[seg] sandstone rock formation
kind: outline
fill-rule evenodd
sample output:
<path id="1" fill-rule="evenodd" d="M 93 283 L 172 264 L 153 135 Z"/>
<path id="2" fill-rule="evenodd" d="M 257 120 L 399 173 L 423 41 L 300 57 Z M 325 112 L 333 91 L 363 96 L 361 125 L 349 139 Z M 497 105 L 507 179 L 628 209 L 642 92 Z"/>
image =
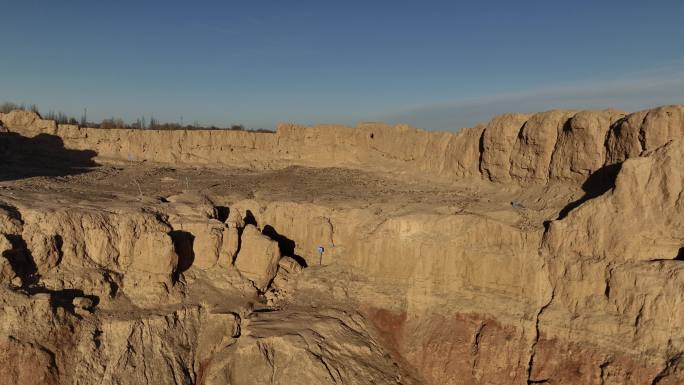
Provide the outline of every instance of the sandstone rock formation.
<path id="1" fill-rule="evenodd" d="M 0 359 L 0 383 L 23 384 L 304 384 L 684 384 L 684 339 L 681 306 L 684 301 L 684 106 L 668 106 L 629 114 L 617 110 L 565 111 L 502 115 L 485 124 L 453 133 L 430 133 L 403 125 L 362 124 L 357 127 L 281 125 L 276 133 L 107 130 L 60 125 L 23 110 L 0 115 L 0 167 Z M 27 158 L 28 149 L 41 157 L 59 150 L 62 166 L 48 170 Z"/>
<path id="2" fill-rule="evenodd" d="M 507 181 L 511 179 L 509 174 L 511 154 L 517 139 L 522 128 L 530 117 L 530 115 L 524 114 L 505 114 L 496 117 L 490 121 L 482 136 L 482 148 L 487 150 L 482 152 L 481 171 L 488 179 L 495 181 Z"/>
<path id="3" fill-rule="evenodd" d="M 243 230 L 241 238 L 241 247 L 235 260 L 235 266 L 241 274 L 252 281 L 258 289 L 264 290 L 275 276 L 278 266 L 278 262 L 281 256 L 278 243 L 262 234 L 254 225 L 248 224 Z"/>

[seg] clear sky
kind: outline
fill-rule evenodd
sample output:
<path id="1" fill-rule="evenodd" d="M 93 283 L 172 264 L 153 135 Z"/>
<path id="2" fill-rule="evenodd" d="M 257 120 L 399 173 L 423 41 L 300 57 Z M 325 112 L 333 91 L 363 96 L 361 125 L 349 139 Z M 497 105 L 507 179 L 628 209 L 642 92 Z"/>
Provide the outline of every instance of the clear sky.
<path id="1" fill-rule="evenodd" d="M 0 6 L 0 35 L 2 39 L 0 62 L 0 101 L 35 103 L 43 110 L 55 109 L 79 117 L 86 106 L 91 120 L 114 116 L 130 119 L 153 115 L 160 120 L 219 125 L 241 123 L 254 128 L 273 128 L 279 122 L 355 124 L 360 121 L 406 122 L 425 129 L 446 130 L 472 125 L 506 111 L 534 111 L 555 108 L 601 108 L 611 106 L 631 110 L 662 104 L 684 103 L 684 1 L 583 1 L 357 1 L 151 1 L 3 0 Z"/>

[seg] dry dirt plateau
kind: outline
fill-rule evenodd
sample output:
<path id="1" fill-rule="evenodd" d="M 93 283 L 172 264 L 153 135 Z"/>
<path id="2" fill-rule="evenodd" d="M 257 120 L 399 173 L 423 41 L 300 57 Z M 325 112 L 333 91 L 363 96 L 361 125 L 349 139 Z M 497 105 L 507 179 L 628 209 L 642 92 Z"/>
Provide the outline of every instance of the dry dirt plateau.
<path id="1" fill-rule="evenodd" d="M 533 114 L 504 114 L 485 124 L 451 133 L 426 132 L 403 125 L 361 124 L 357 127 L 281 125 L 276 132 L 108 130 L 57 124 L 28 111 L 0 114 L 0 384 L 195 384 L 200 385 L 238 384 L 684 384 L 684 106 L 666 106 L 632 113 L 615 110 L 549 111 Z"/>

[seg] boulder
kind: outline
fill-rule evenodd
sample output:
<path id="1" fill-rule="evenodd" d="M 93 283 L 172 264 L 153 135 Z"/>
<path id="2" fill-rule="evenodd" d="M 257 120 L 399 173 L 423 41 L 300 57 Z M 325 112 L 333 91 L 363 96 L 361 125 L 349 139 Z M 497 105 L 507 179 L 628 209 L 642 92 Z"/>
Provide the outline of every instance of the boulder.
<path id="1" fill-rule="evenodd" d="M 231 207 L 227 218 L 225 222 L 229 227 L 236 228 L 243 228 L 245 225 L 244 220 L 239 209 Z"/>
<path id="2" fill-rule="evenodd" d="M 191 266 L 204 270 L 210 269 L 217 266 L 228 267 L 232 265 L 238 246 L 239 237 L 237 228 L 229 226 L 215 219 L 207 219 L 192 217 L 189 221 L 184 218 L 175 218 L 172 224 L 175 229 L 172 233 L 177 253 L 179 254 L 179 268 L 182 272 Z"/>
<path id="3" fill-rule="evenodd" d="M 92 299 L 85 297 L 74 297 L 72 301 L 72 304 L 77 311 L 85 311 L 90 312 L 95 305 L 94 301 Z"/>
<path id="4" fill-rule="evenodd" d="M 171 239 L 169 235 L 161 232 L 149 232 L 140 234 L 133 247 L 132 261 L 130 266 L 130 270 L 135 270 L 140 272 L 144 272 L 166 277 L 170 279 L 172 274 L 176 269 L 178 262 L 178 257 L 176 253 Z"/>
<path id="5" fill-rule="evenodd" d="M 277 271 L 280 254 L 278 243 L 263 235 L 254 225 L 247 225 L 243 231 L 241 239 L 241 248 L 235 261 L 235 266 L 240 272 L 245 277 L 252 281 L 258 289 L 264 290 L 274 277 Z"/>
<path id="6" fill-rule="evenodd" d="M 292 300 L 295 289 L 294 280 L 296 275 L 300 273 L 303 268 L 301 264 L 291 257 L 285 256 L 279 260 L 277 273 L 272 282 L 269 291 L 265 295 L 267 302 L 270 306 L 278 306 L 282 303 L 287 302 Z"/>
<path id="7" fill-rule="evenodd" d="M 217 263 L 222 247 L 225 225 L 219 221 L 211 219 L 198 219 L 200 220 L 188 221 L 178 224 L 174 224 L 174 228 L 176 228 L 180 231 L 190 234 L 193 240 L 191 245 L 193 254 L 192 258 L 191 265 L 201 269 L 208 269 L 214 267 Z M 187 260 L 188 256 L 180 256 Z"/>
<path id="8" fill-rule="evenodd" d="M 231 266 L 238 250 L 239 242 L 239 235 L 237 227 L 223 227 L 222 242 L 218 258 L 218 265 L 223 268 L 226 268 Z"/>

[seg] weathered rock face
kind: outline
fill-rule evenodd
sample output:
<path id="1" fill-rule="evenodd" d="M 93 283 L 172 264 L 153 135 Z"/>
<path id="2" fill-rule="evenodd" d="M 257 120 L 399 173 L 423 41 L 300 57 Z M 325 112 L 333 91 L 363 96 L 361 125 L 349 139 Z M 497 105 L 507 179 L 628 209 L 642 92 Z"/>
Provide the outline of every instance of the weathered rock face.
<path id="1" fill-rule="evenodd" d="M 51 353 L 40 347 L 29 343 L 23 343 L 11 338 L 4 341 L 0 341 L 0 357 L 5 364 L 0 370 L 0 375 L 2 375 L 2 381 L 7 384 L 48 385 L 54 385 L 59 383 L 56 369 L 54 359 Z"/>
<path id="2" fill-rule="evenodd" d="M 512 151 L 510 161 L 510 173 L 512 177 L 524 181 L 544 181 L 548 179 L 550 162 L 554 152 L 559 133 L 566 122 L 573 116 L 573 112 L 556 110 L 535 114 L 522 127 Z"/>
<path id="3" fill-rule="evenodd" d="M 606 164 L 606 127 L 611 127 L 618 120 L 626 115 L 618 110 L 606 110 L 604 111 L 583 111 L 576 114 L 566 122 L 558 134 L 558 138 L 551 162 L 549 177 L 553 179 L 568 179 L 582 184 L 591 174 L 600 169 Z"/>
<path id="4" fill-rule="evenodd" d="M 427 132 L 402 125 L 363 124 L 356 128 L 326 125 L 311 127 L 280 125 L 276 134 L 229 131 L 203 131 L 103 130 L 64 125 L 55 127 L 54 122 L 42 120 L 35 114 L 23 111 L 15 111 L 0 118 L 6 127 L 13 131 L 29 136 L 45 133 L 59 137 L 67 148 L 82 150 L 95 150 L 101 158 L 125 161 L 149 161 L 179 164 L 209 165 L 226 164 L 262 168 L 285 167 L 291 165 L 364 168 L 406 176 L 440 180 L 482 176 L 494 181 L 512 180 L 522 183 L 542 183 L 549 180 L 566 179 L 581 181 L 599 168 L 639 155 L 644 151 L 652 150 L 681 135 L 681 123 L 684 106 L 668 106 L 626 115 L 618 110 L 586 111 L 549 111 L 530 115 L 508 114 L 497 117 L 485 125 L 470 129 L 462 129 L 457 134 Z"/>
<path id="5" fill-rule="evenodd" d="M 295 240 L 297 234 L 316 229 L 308 226 L 310 219 L 324 216 L 334 229 L 334 246 L 326 249 L 324 265 L 332 264 L 340 269 L 327 272 L 304 269 L 293 290 L 296 303 L 307 304 L 323 292 L 331 303 L 347 304 L 352 303 L 360 308 L 368 321 L 379 331 L 379 337 L 399 361 L 416 372 L 425 383 L 525 383 L 532 344 L 536 335 L 535 325 L 537 312 L 551 299 L 552 288 L 544 269 L 544 260 L 538 253 L 542 233 L 522 231 L 492 219 L 474 215 L 414 215 L 393 217 L 381 220 L 366 211 L 335 212 L 306 204 L 298 206 L 276 202 L 261 206 L 252 201 L 237 203 L 249 206 L 258 223 L 271 223 L 280 230 L 292 212 L 300 213 L 299 221 L 284 229 L 282 235 Z M 316 242 L 303 237 L 296 249 L 304 257 L 307 250 L 315 250 Z M 308 261 L 310 266 L 318 266 L 312 251 Z M 505 348 L 507 355 L 501 355 L 500 350 Z"/>
<path id="6" fill-rule="evenodd" d="M 681 194 L 684 182 L 681 166 L 684 156 L 684 144 L 680 141 L 675 141 L 647 154 L 647 156 L 628 160 L 623 163 L 615 181 L 615 187 L 603 195 L 587 202 L 570 213 L 566 219 L 552 222 L 547 235 L 547 243 L 551 254 L 558 255 L 562 253 L 575 252 L 577 257 L 584 257 L 606 259 L 613 261 L 636 261 L 669 260 L 676 258 L 682 245 L 684 221 L 678 214 L 681 209 Z"/>
<path id="7" fill-rule="evenodd" d="M 339 126 L 282 126 L 276 134 L 237 132 L 163 132 L 53 127 L 28 112 L 0 116 L 0 121 L 16 133 L 57 135 L 69 149 L 95 149 L 102 158 L 197 164 L 239 165 L 254 168 L 300 165 L 366 168 L 411 179 L 411 183 L 467 179 L 473 194 L 463 197 L 468 204 L 431 206 L 420 199 L 410 202 L 315 202 L 305 199 L 286 201 L 259 197 L 216 203 L 206 195 L 186 193 L 132 204 L 34 202 L 0 191 L 0 358 L 5 362 L 19 358 L 22 364 L 0 369 L 0 375 L 13 383 L 186 384 L 258 383 L 593 384 L 678 384 L 684 382 L 683 294 L 684 290 L 684 192 L 684 106 L 673 106 L 629 114 L 618 111 L 555 111 L 500 115 L 487 124 L 455 133 L 429 133 L 403 126 L 364 124 L 355 129 Z M 501 193 L 483 194 L 479 184 Z"/>
<path id="8" fill-rule="evenodd" d="M 266 288 L 277 272 L 278 262 L 281 256 L 278 243 L 270 239 L 261 233 L 255 226 L 248 224 L 243 231 L 241 239 L 241 247 L 235 260 L 235 266 L 241 274 L 252 281 L 258 289 L 263 290 Z"/>
<path id="9" fill-rule="evenodd" d="M 323 384 L 366 384 L 370 380 L 378 384 L 394 384 L 402 382 L 402 375 L 389 357 L 382 357 L 384 351 L 366 332 L 362 320 L 337 311 L 328 311 L 317 316 L 306 312 L 287 311 L 282 313 L 256 313 L 246 321 L 245 334 L 234 346 L 233 354 L 212 360 L 204 377 L 206 384 L 220 384 L 233 383 L 240 384 L 289 383 L 306 384 L 310 383 Z M 345 341 L 338 344 L 334 341 Z"/>
<path id="10" fill-rule="evenodd" d="M 193 248 L 192 253 L 192 264 L 198 267 L 205 268 L 211 268 L 219 265 L 223 267 L 228 267 L 232 262 L 238 249 L 238 229 L 228 227 L 223 223 L 215 219 L 207 219 L 209 220 L 191 221 L 184 220 L 177 223 L 172 223 L 177 232 L 192 234 L 192 244 Z"/>
<path id="11" fill-rule="evenodd" d="M 640 158 L 630 159 L 623 163 L 612 190 L 572 211 L 566 218 L 551 223 L 544 242 L 548 258 L 549 273 L 555 289 L 553 299 L 540 318 L 543 341 L 539 350 L 540 357 L 535 363 L 535 378 L 540 379 L 552 373 L 561 373 L 561 383 L 576 381 L 571 374 L 576 366 L 593 379 L 585 383 L 599 383 L 599 378 L 616 383 L 646 383 L 660 373 L 668 372 L 669 381 L 684 381 L 674 370 L 684 342 L 674 331 L 681 327 L 678 314 L 681 301 L 681 267 L 679 261 L 684 235 L 684 227 L 681 221 L 683 178 L 680 168 L 684 158 L 684 144 L 676 140 Z M 571 357 L 569 346 L 592 353 Z M 633 352 L 649 352 L 647 357 L 634 356 Z M 570 329 L 574 340 L 567 341 Z M 599 345 L 595 351 L 587 347 Z"/>
<path id="12" fill-rule="evenodd" d="M 610 131 L 607 143 L 607 164 L 613 164 L 621 162 L 627 159 L 641 155 L 643 152 L 653 150 L 673 139 L 682 138 L 682 114 L 684 110 L 684 106 L 666 106 L 649 110 L 633 113 L 618 121 Z"/>
<path id="13" fill-rule="evenodd" d="M 45 210 L 41 209 L 22 210 L 21 219 L 23 224 L 20 236 L 30 252 L 38 274 L 44 275 L 59 266 L 63 268 L 82 268 L 86 266 L 122 272 L 130 271 L 146 275 L 155 281 L 166 284 L 170 283 L 178 259 L 169 235 L 170 227 L 153 215 L 141 212 L 114 214 L 105 213 L 98 211 L 81 211 L 70 209 Z"/>
<path id="14" fill-rule="evenodd" d="M 362 318 L 337 311 L 319 315 L 309 310 L 291 315 L 274 312 L 262 317 L 252 312 L 254 289 L 244 289 L 230 272 L 243 275 L 264 291 L 280 268 L 279 289 L 281 296 L 303 267 L 291 257 L 281 258 L 278 243 L 264 235 L 254 226 L 236 218 L 237 208 L 226 224 L 208 217 L 209 226 L 184 227 L 195 240 L 204 240 L 191 247 L 199 262 L 186 267 L 188 278 L 176 270 L 176 243 L 172 241 L 173 227 L 166 222 L 171 217 L 183 224 L 185 219 L 198 220 L 195 214 L 186 219 L 174 205 L 168 215 L 127 210 L 106 212 L 89 209 L 28 208 L 20 206 L 3 211 L 0 220 L 3 230 L 12 233 L 0 236 L 2 279 L 0 283 L 0 343 L 4 362 L 19 362 L 3 367 L 3 383 L 22 384 L 64 384 L 68 383 L 219 384 L 227 379 L 233 383 L 259 383 L 264 378 L 282 378 L 273 383 L 364 383 L 371 377 L 378 383 L 397 383 L 403 376 L 383 349 L 368 332 Z M 218 225 L 239 235 L 240 253 L 233 266 L 232 258 L 223 266 L 220 258 L 213 264 L 201 263 L 216 256 L 215 250 L 236 250 L 221 239 L 201 236 Z M 14 266 L 21 267 L 22 280 L 17 287 L 10 279 L 15 275 Z M 204 274 L 210 274 L 223 282 L 209 282 Z"/>
<path id="15" fill-rule="evenodd" d="M 0 114 L 0 126 L 3 126 L 7 128 L 20 129 L 37 133 L 44 131 L 48 131 L 50 133 L 54 133 L 58 125 L 53 120 L 44 120 L 37 114 L 30 111 L 20 110 L 16 110 L 5 114 Z"/>
<path id="16" fill-rule="evenodd" d="M 484 132 L 482 138 L 482 160 L 480 165 L 484 176 L 494 181 L 506 181 L 510 180 L 510 164 L 511 154 L 522 128 L 530 117 L 530 115 L 520 114 L 505 114 L 496 117 L 488 123 L 487 128 Z"/>
<path id="17" fill-rule="evenodd" d="M 11 281 L 16 275 L 16 274 L 8 258 L 7 257 L 6 253 L 11 253 L 13 247 L 10 241 L 5 234 L 0 235 L 0 283 L 7 283 Z"/>
<path id="18" fill-rule="evenodd" d="M 62 263 L 83 267 L 83 263 L 94 263 L 107 268 L 139 268 L 143 271 L 169 276 L 175 265 L 175 257 L 171 249 L 171 241 L 167 234 L 170 228 L 153 215 L 141 212 L 115 213 L 106 213 L 96 210 L 82 210 L 51 208 L 20 208 L 16 215 L 5 211 L 4 221 L 11 224 L 5 231 L 22 237 L 33 257 L 39 270 L 47 271 Z"/>

